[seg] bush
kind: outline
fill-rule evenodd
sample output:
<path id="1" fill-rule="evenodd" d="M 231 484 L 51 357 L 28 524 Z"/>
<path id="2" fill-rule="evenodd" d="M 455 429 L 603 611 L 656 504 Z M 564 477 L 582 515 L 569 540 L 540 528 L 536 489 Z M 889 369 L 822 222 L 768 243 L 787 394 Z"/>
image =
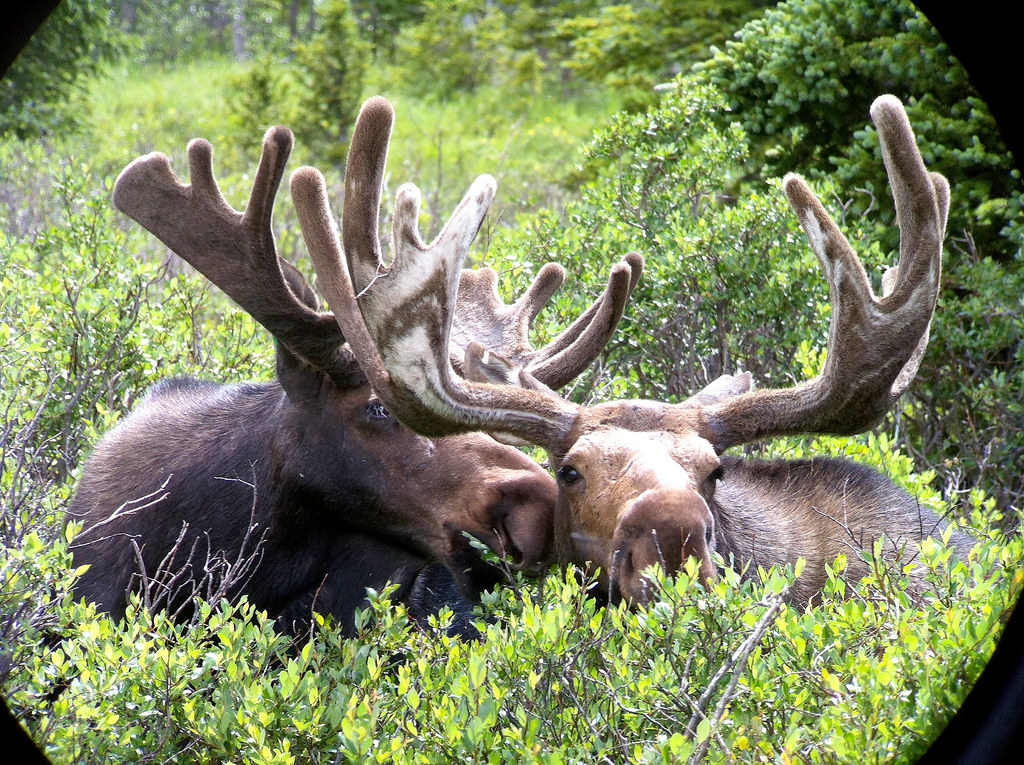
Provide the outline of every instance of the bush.
<path id="1" fill-rule="evenodd" d="M 88 448 L 128 410 L 151 382 L 170 373 L 204 372 L 221 379 L 249 377 L 272 368 L 269 339 L 263 353 L 249 349 L 256 330 L 252 320 L 236 313 L 219 320 L 224 303 L 214 300 L 198 280 L 182 275 L 162 279 L 158 263 L 132 255 L 141 248 L 120 227 L 107 198 L 111 184 L 93 175 L 87 164 L 66 157 L 58 166 L 56 187 L 60 210 L 49 227 L 24 238 L 0 231 L 0 466 L 0 542 L 4 549 L 3 585 L 6 599 L 0 616 L 5 652 L 30 631 L 60 632 L 48 626 L 52 605 L 66 595 L 69 558 L 64 554 L 62 526 L 80 461 Z M 43 555 L 37 577 L 24 569 L 52 543 L 57 547 Z"/>
<path id="2" fill-rule="evenodd" d="M 344 163 L 348 147 L 348 132 L 354 123 L 363 95 L 363 85 L 370 53 L 368 45 L 360 38 L 350 4 L 347 0 L 331 0 L 318 6 L 319 21 L 317 30 L 309 38 L 296 44 L 293 66 L 299 90 L 296 119 L 293 128 L 298 138 L 315 151 L 321 162 L 329 161 L 340 167 Z"/>
<path id="3" fill-rule="evenodd" d="M 66 597 L 68 552 L 61 540 L 46 552 L 40 545 L 6 558 L 52 588 L 48 634 L 26 629 L 17 645 L 15 668 L 3 686 L 9 703 L 58 762 L 324 762 L 339 759 L 378 762 L 717 762 L 771 759 L 913 761 L 949 718 L 988 658 L 1000 629 L 1000 618 L 1022 587 L 1020 538 L 986 542 L 967 562 L 952 564 L 941 543 L 924 549 L 936 593 L 917 603 L 906 594 L 902 571 L 884 568 L 849 591 L 837 575 L 817 606 L 801 611 L 782 604 L 781 596 L 799 572 L 774 570 L 741 582 L 732 572 L 708 591 L 697 585 L 695 567 L 667 580 L 654 573 L 659 598 L 641 612 L 596 605 L 578 571 L 549 577 L 539 589 L 525 582 L 488 598 L 484 641 L 465 643 L 443 636 L 444 613 L 435 621 L 436 631 L 410 629 L 406 615 L 383 594 L 360 616 L 360 637 L 344 640 L 327 624 L 307 643 L 291 646 L 248 604 L 204 606 L 188 631 L 134 604 L 121 626 Z M 21 579 L 3 589 L 5 609 Z"/>
<path id="4" fill-rule="evenodd" d="M 23 140 L 81 128 L 89 104 L 84 97 L 88 79 L 100 71 L 104 63 L 113 59 L 121 41 L 116 31 L 109 28 L 107 4 L 101 0 L 79 0 L 74 3 L 62 3 L 52 11 L 0 80 L 0 136 L 8 132 Z"/>
<path id="5" fill-rule="evenodd" d="M 653 86 L 658 82 L 670 79 L 705 58 L 711 46 L 723 43 L 744 21 L 761 14 L 768 3 L 761 0 L 654 0 L 646 2 L 601 3 L 566 17 L 558 24 L 557 31 L 568 51 L 564 65 L 574 75 L 588 82 L 604 82 L 617 89 L 629 91 L 632 103 L 650 105 Z"/>
<path id="6" fill-rule="evenodd" d="M 585 400 L 599 391 L 598 398 L 631 395 L 663 400 L 687 397 L 721 374 L 739 368 L 751 369 L 762 385 L 788 385 L 793 379 L 793 355 L 801 345 L 824 348 L 828 319 L 815 315 L 827 309 L 827 286 L 780 189 L 772 187 L 733 198 L 728 191 L 745 156 L 744 136 L 739 127 L 717 128 L 726 105 L 712 87 L 681 82 L 646 114 L 616 116 L 585 149 L 581 175 L 597 175 L 584 189 L 581 201 L 570 203 L 562 215 L 550 214 L 500 239 L 491 252 L 503 263 L 529 262 L 534 270 L 555 251 L 577 284 L 562 290 L 555 307 L 562 322 L 579 313 L 598 277 L 630 250 L 639 250 L 646 258 L 646 272 L 627 308 L 627 316 L 607 350 L 604 365 L 576 394 Z"/>

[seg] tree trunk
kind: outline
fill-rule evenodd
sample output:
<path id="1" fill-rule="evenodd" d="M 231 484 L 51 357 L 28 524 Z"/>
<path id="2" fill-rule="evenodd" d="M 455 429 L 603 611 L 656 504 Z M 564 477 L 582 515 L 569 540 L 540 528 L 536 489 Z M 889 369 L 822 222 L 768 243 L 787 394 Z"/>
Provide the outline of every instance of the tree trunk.
<path id="1" fill-rule="evenodd" d="M 122 25 L 124 29 L 130 33 L 135 33 L 138 19 L 138 0 L 123 0 L 120 5 L 121 11 Z"/>
<path id="2" fill-rule="evenodd" d="M 233 9 L 232 16 L 232 36 L 234 59 L 240 60 L 245 58 L 245 40 L 244 17 L 244 7 L 242 2 L 236 2 Z"/>
<path id="3" fill-rule="evenodd" d="M 300 0 L 291 0 L 289 7 L 289 18 L 288 22 L 289 34 L 289 40 L 293 40 L 297 37 L 298 31 L 298 20 Z"/>

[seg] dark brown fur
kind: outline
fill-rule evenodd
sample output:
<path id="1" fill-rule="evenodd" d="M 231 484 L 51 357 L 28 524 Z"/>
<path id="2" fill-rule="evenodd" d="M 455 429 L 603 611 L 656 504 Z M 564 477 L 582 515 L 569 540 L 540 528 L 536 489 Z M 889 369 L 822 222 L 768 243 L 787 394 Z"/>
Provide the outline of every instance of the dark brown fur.
<path id="1" fill-rule="evenodd" d="M 85 524 L 73 543 L 75 565 L 90 564 L 75 592 L 118 617 L 123 615 L 129 591 L 140 588 L 142 570 L 152 579 L 163 566 L 163 579 L 184 567 L 184 575 L 161 604 L 177 611 L 194 592 L 217 592 L 217 580 L 202 582 L 208 559 L 222 560 L 221 568 L 252 556 L 256 564 L 219 594 L 246 595 L 257 607 L 283 617 L 287 630 L 305 629 L 313 606 L 351 628 L 354 611 L 364 600 L 366 586 L 380 589 L 391 580 L 400 586 L 395 597 L 423 616 L 448 604 L 465 619 L 480 591 L 498 582 L 497 571 L 483 563 L 461 532 L 466 531 L 509 554 L 514 563 L 532 565 L 547 558 L 554 483 L 530 458 L 481 434 L 429 441 L 397 424 L 365 386 L 341 391 L 324 376 L 281 351 L 280 383 L 225 385 L 179 378 L 158 383 L 135 412 L 105 437 L 86 464 L 69 516 Z"/>

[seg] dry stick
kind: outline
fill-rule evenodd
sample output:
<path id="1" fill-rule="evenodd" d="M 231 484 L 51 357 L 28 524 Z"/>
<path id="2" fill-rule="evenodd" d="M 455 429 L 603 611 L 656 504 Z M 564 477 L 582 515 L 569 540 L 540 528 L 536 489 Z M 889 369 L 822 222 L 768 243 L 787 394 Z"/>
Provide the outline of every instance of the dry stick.
<path id="1" fill-rule="evenodd" d="M 91 540 L 87 542 L 81 539 L 121 517 L 144 510 L 164 500 L 170 495 L 165 491 L 174 473 L 170 473 L 159 487 L 146 495 L 128 500 L 118 507 L 109 517 L 78 533 L 74 539 L 74 546 L 82 547 L 109 539 L 113 536 L 123 536 L 120 533 Z M 131 505 L 142 502 L 136 506 Z"/>
<path id="2" fill-rule="evenodd" d="M 729 683 L 713 714 L 714 722 L 719 721 L 724 715 L 726 706 L 733 697 L 743 664 L 763 637 L 776 612 L 781 608 L 789 588 L 785 587 L 781 592 L 770 597 L 767 602 L 768 608 L 754 627 L 750 634 L 726 662 L 721 665 L 698 701 L 694 711 L 686 725 L 685 734 L 691 738 L 695 737 L 697 725 L 700 719 L 705 717 L 704 712 L 712 696 L 726 673 L 732 671 Z M 710 740 L 710 735 L 691 756 L 690 762 L 699 762 L 706 753 Z"/>
<path id="3" fill-rule="evenodd" d="M 227 563 L 220 586 L 209 591 L 209 600 L 224 598 L 232 586 L 236 584 L 243 586 L 253 577 L 263 556 L 263 550 L 266 540 L 267 528 L 261 531 L 251 551 L 247 549 L 254 533 L 260 525 L 256 518 L 258 495 L 255 470 L 255 463 L 250 463 L 250 469 L 253 475 L 251 482 L 238 478 L 217 477 L 217 480 L 237 482 L 250 488 L 252 492 L 252 500 L 250 508 L 250 518 L 235 561 Z"/>

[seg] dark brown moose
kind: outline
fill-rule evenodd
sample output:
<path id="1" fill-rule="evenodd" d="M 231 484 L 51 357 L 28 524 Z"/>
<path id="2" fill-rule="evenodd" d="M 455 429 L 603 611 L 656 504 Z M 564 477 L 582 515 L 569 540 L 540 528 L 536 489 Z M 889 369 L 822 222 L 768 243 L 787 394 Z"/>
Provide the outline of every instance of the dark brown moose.
<path id="1" fill-rule="evenodd" d="M 819 377 L 789 389 L 753 390 L 749 373 L 725 375 L 681 404 L 626 399 L 583 408 L 558 396 L 532 374 L 530 354 L 498 343 L 469 342 L 460 375 L 449 361 L 447 334 L 459 302 L 473 289 L 459 282 L 461 260 L 448 258 L 457 250 L 423 246 L 417 228 L 419 197 L 414 187 L 399 188 L 393 220 L 393 260 L 386 269 L 379 263 L 379 247 L 372 226 L 353 227 L 363 241 L 344 240 L 344 255 L 331 229 L 324 182 L 316 171 L 305 167 L 292 176 L 292 193 L 323 290 L 381 399 L 398 418 L 417 431 L 434 436 L 484 429 L 502 439 L 541 445 L 549 451 L 559 488 L 555 526 L 556 555 L 563 563 L 598 564 L 611 595 L 643 603 L 649 596 L 645 568 L 658 563 L 673 572 L 692 555 L 704 580 L 716 578 L 715 550 L 739 568 L 808 562 L 788 597 L 799 604 L 813 600 L 825 582 L 825 565 L 847 552 L 846 578 L 859 579 L 869 568 L 861 552 L 884 534 L 886 556 L 910 562 L 921 539 L 945 530 L 945 523 L 886 478 L 858 464 L 834 459 L 756 461 L 722 454 L 731 447 L 784 434 L 858 434 L 876 425 L 913 380 L 925 349 L 939 285 L 941 252 L 950 191 L 945 177 L 926 171 L 901 102 L 883 95 L 871 107 L 894 197 L 901 237 L 899 264 L 884 275 L 882 297 L 875 296 L 860 260 L 803 179 L 791 173 L 783 186 L 828 279 L 833 310 L 825 366 Z M 494 180 L 486 176 L 476 181 L 448 236 L 470 242 L 494 193 Z M 952 544 L 964 555 L 974 540 L 952 529 Z M 360 214 L 375 220 L 376 206 Z M 379 277 L 367 287 L 367 273 Z"/>
<path id="2" fill-rule="evenodd" d="M 114 203 L 213 282 L 272 333 L 277 345 L 277 379 L 273 382 L 224 385 L 192 379 L 170 379 L 155 386 L 136 410 L 101 441 L 86 464 L 69 516 L 84 523 L 73 544 L 75 565 L 90 564 L 75 592 L 121 618 L 130 591 L 141 591 L 150 607 L 164 607 L 185 619 L 196 595 L 215 598 L 243 594 L 290 631 L 306 630 L 313 610 L 336 617 L 351 633 L 355 609 L 364 601 L 367 586 L 379 589 L 392 580 L 415 618 L 449 604 L 457 614 L 456 632 L 471 634 L 471 601 L 501 578 L 466 538 L 467 533 L 503 556 L 513 568 L 532 571 L 550 564 L 556 481 L 524 453 L 478 432 L 430 439 L 401 426 L 375 395 L 333 315 L 319 312 L 315 294 L 300 272 L 277 255 L 271 221 L 273 204 L 293 142 L 291 131 L 279 126 L 267 132 L 251 196 L 242 214 L 229 207 L 213 177 L 211 144 L 202 139 L 189 143 L 190 185 L 175 177 L 167 157 L 157 152 L 137 159 L 122 172 L 114 188 Z M 569 330 L 536 355 L 535 375 L 555 388 L 581 373 L 613 332 L 634 281 L 617 271 L 610 290 Z M 375 239 L 380 188 L 379 145 L 390 138 L 390 116 L 370 108 L 371 119 L 362 119 L 351 144 L 347 177 L 346 238 Z M 489 313 L 467 300 L 454 323 L 464 345 L 474 340 L 522 345 L 533 304 L 546 301 L 564 278 L 564 270 L 549 266 L 519 304 Z M 450 237 L 450 223 L 436 245 L 450 261 L 461 261 L 470 241 Z M 466 283 L 494 284 L 497 274 L 487 269 L 467 273 Z"/>

